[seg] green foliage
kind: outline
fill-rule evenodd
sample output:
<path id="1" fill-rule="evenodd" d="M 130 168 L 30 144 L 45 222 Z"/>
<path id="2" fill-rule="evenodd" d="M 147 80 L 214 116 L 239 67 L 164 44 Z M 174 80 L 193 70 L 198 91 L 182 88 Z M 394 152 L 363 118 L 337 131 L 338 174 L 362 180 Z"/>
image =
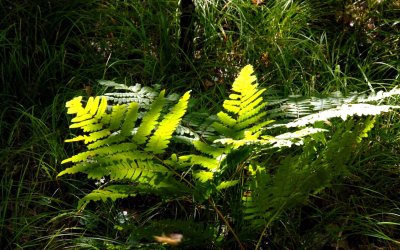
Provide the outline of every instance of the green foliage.
<path id="1" fill-rule="evenodd" d="M 234 230 L 244 235 L 248 227 L 259 230 L 270 227 L 280 216 L 283 212 L 306 201 L 310 195 L 317 193 L 329 186 L 336 179 L 347 174 L 349 165 L 357 146 L 373 127 L 375 119 L 371 116 L 388 111 L 396 106 L 365 104 L 344 104 L 340 108 L 335 107 L 302 117 L 288 123 L 267 127 L 272 121 L 267 119 L 267 104 L 262 94 L 266 91 L 257 85 L 252 66 L 248 65 L 242 69 L 232 86 L 232 92 L 223 104 L 224 111 L 217 113 L 218 120 L 212 124 L 216 135 L 191 141 L 192 148 L 189 154 L 174 152 L 174 148 L 183 147 L 177 143 L 173 148 L 169 148 L 172 137 L 187 109 L 189 98 L 189 93 L 184 94 L 168 111 L 163 111 L 166 99 L 162 90 L 149 107 L 144 108 L 137 102 L 108 106 L 106 97 L 90 97 L 84 108 L 81 97 L 75 98 L 67 103 L 68 113 L 75 114 L 70 128 L 80 128 L 84 135 L 79 135 L 66 142 L 83 141 L 88 149 L 65 160 L 62 163 L 73 162 L 75 165 L 60 172 L 58 176 L 81 172 L 86 173 L 89 178 L 100 179 L 105 178 L 109 179 L 106 185 L 82 198 L 79 203 L 79 208 L 91 201 L 124 198 L 138 194 L 156 194 L 163 198 L 181 197 L 191 195 L 195 204 L 202 204 L 208 200 L 212 205 L 215 199 L 226 199 L 221 193 L 227 189 L 235 189 L 239 191 L 231 197 L 240 206 L 227 212 L 236 215 L 235 221 L 250 225 L 242 228 L 233 229 L 225 219 L 221 219 L 240 246 L 240 241 Z M 346 121 L 340 122 L 332 121 L 334 125 L 330 128 L 320 122 L 339 117 Z M 285 153 L 285 148 L 293 147 L 302 145 L 296 153 Z M 393 95 L 387 93 L 375 96 L 374 100 Z M 354 115 L 369 117 L 355 121 Z M 139 109 L 145 110 L 142 118 L 138 118 Z M 276 128 L 286 127 L 289 131 L 283 133 Z M 285 154 L 284 159 L 279 159 L 278 154 Z M 220 215 L 218 208 L 214 207 L 216 213 Z M 113 85 L 124 89 L 123 85 Z M 290 128 L 299 128 L 293 132 Z M 275 137 L 270 133 L 279 133 Z"/>
<path id="2" fill-rule="evenodd" d="M 114 189 L 109 189 L 96 190 L 81 200 L 79 206 L 91 200 L 104 200 L 108 198 L 115 199 L 129 196 L 139 190 L 146 189 L 151 190 L 163 189 L 171 191 L 179 189 L 180 185 L 173 180 L 173 171 L 166 166 L 158 155 L 164 153 L 179 122 L 186 111 L 189 97 L 188 92 L 171 108 L 169 112 L 161 117 L 161 112 L 165 103 L 164 90 L 159 95 L 154 101 L 146 114 L 141 120 L 139 126 L 135 127 L 138 116 L 139 105 L 134 102 L 127 104 L 119 104 L 112 106 L 111 110 L 107 111 L 107 97 L 89 98 L 84 108 L 82 104 L 82 97 L 74 98 L 66 104 L 69 114 L 76 114 L 72 121 L 71 128 L 80 128 L 84 134 L 71 139 L 66 142 L 84 141 L 88 150 L 77 154 L 63 161 L 62 163 L 73 162 L 75 165 L 60 172 L 58 176 L 80 172 L 86 173 L 89 178 L 100 179 L 108 175 L 111 182 L 118 181 L 136 183 L 135 189 L 127 189 L 120 193 Z"/>
<path id="3" fill-rule="evenodd" d="M 363 122 L 356 122 L 352 119 L 337 126 L 336 131 L 329 140 L 323 136 L 319 138 L 313 137 L 305 140 L 300 153 L 296 155 L 285 157 L 278 165 L 273 175 L 264 167 L 250 165 L 249 170 L 251 177 L 247 187 L 247 193 L 243 198 L 245 209 L 244 208 L 245 219 L 248 219 L 256 227 L 262 227 L 270 224 L 279 217 L 280 213 L 285 210 L 296 205 L 305 202 L 309 194 L 318 192 L 331 185 L 332 181 L 341 176 L 348 174 L 347 166 L 351 163 L 352 157 L 357 147 L 363 137 L 367 137 L 367 133 L 372 129 L 375 120 L 369 117 Z"/>
<path id="4" fill-rule="evenodd" d="M 235 139 L 244 137 L 245 130 L 255 135 L 260 129 L 273 121 L 267 121 L 261 122 L 267 113 L 264 109 L 267 103 L 263 101 L 262 94 L 266 89 L 258 89 L 258 84 L 252 84 L 257 79 L 253 74 L 253 67 L 249 65 L 244 67 L 232 86 L 233 93 L 229 95 L 229 100 L 224 100 L 223 107 L 228 113 L 222 111 L 217 114 L 219 121 L 214 123 L 213 125 L 217 132 L 226 137 L 230 137 Z M 233 115 L 232 117 L 229 113 Z"/>
<path id="5" fill-rule="evenodd" d="M 323 110 L 355 102 L 347 102 L 355 89 L 360 93 L 375 89 L 387 91 L 399 83 L 400 42 L 399 1 L 333 0 L 278 1 L 222 0 L 218 1 L 196 0 L 192 20 L 193 54 L 184 54 L 179 38 L 182 33 L 180 1 L 161 0 L 155 1 L 129 0 L 48 1 L 38 0 L 25 1 L 3 0 L 0 4 L 1 19 L 0 24 L 0 89 L 1 101 L 0 122 L 1 194 L 0 240 L 3 249 L 104 249 L 112 244 L 117 249 L 167 249 L 167 245 L 157 247 L 150 229 L 147 238 L 131 242 L 130 235 L 163 218 L 171 218 L 170 227 L 176 218 L 183 220 L 174 229 L 184 228 L 185 238 L 200 221 L 213 229 L 206 240 L 200 238 L 202 230 L 197 230 L 190 238 L 214 243 L 199 247 L 232 249 L 232 235 L 221 216 L 215 216 L 215 209 L 198 201 L 205 198 L 202 189 L 211 193 L 217 208 L 239 235 L 246 247 L 252 249 L 255 233 L 244 236 L 249 221 L 241 222 L 243 180 L 248 176 L 248 164 L 256 154 L 256 162 L 274 176 L 284 158 L 293 158 L 303 150 L 301 145 L 309 142 L 300 135 L 315 131 L 325 131 L 325 140 L 330 141 L 340 121 L 333 118 L 314 128 L 309 124 L 303 129 L 270 126 L 257 138 L 222 138 L 211 125 L 219 117 L 209 115 L 222 111 L 234 117 L 232 113 L 219 107 L 224 99 L 228 99 L 230 84 L 244 63 L 251 63 L 259 74 L 259 87 L 268 82 L 268 91 L 263 93 L 268 101 L 266 120 L 276 119 L 279 124 Z M 162 157 L 164 163 L 182 175 L 175 178 L 186 183 L 198 183 L 199 199 L 179 194 L 179 198 L 157 200 L 154 196 L 132 195 L 127 199 L 95 204 L 76 213 L 77 197 L 82 197 L 103 183 L 101 190 L 118 184 L 148 193 L 150 187 L 127 185 L 121 180 L 110 183 L 108 176 L 94 186 L 81 175 L 55 177 L 66 166 L 59 164 L 62 160 L 86 150 L 84 141 L 64 145 L 62 138 L 72 138 L 64 110 L 65 101 L 77 96 L 101 95 L 104 91 L 93 79 L 113 79 L 109 86 L 121 82 L 112 93 L 106 93 L 110 113 L 110 105 L 137 102 L 139 107 L 135 130 L 162 88 L 178 93 L 192 89 L 188 115 L 183 118 Z M 284 249 L 369 248 L 397 249 L 399 220 L 399 128 L 398 113 L 392 112 L 378 117 L 368 139 L 360 141 L 350 164 L 351 175 L 335 180 L 333 186 L 312 195 L 304 204 L 282 212 L 278 223 L 272 223 L 264 235 L 262 248 Z M 219 155 L 217 171 L 200 165 L 176 166 L 179 158 L 186 155 L 206 156 L 210 162 Z M 125 232 L 115 230 L 118 214 L 129 206 L 130 223 L 138 225 Z M 215 155 L 188 146 L 198 141 L 206 145 Z M 167 95 L 162 114 L 178 100 Z M 101 124 L 91 124 L 81 136 L 98 131 Z M 275 100 L 289 95 L 288 100 L 276 109 Z M 385 104 L 398 105 L 398 98 L 392 97 Z M 164 84 L 151 90 L 142 85 Z M 340 90 L 346 97 L 330 96 Z M 157 236 L 171 231 L 165 229 L 157 232 Z M 183 228 L 184 221 L 194 221 L 188 226 Z M 313 136 L 323 139 L 321 133 L 317 132 Z M 315 146 L 323 151 L 323 142 Z M 365 118 L 356 118 L 356 122 L 363 122 Z M 217 139 L 231 143 L 222 144 Z"/>

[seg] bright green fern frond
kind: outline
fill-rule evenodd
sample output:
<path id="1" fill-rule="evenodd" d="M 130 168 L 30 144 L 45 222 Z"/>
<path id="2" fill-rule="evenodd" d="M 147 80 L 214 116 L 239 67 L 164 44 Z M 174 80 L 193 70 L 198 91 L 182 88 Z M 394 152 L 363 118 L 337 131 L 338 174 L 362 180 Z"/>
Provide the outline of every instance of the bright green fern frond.
<path id="1" fill-rule="evenodd" d="M 228 127 L 232 127 L 236 124 L 236 120 L 226 113 L 222 111 L 220 111 L 217 115 L 217 116 L 224 125 Z"/>
<path id="2" fill-rule="evenodd" d="M 79 201 L 78 205 L 78 209 L 84 208 L 90 201 L 98 201 L 100 200 L 104 202 L 108 199 L 114 201 L 117 199 L 121 198 L 125 198 L 129 196 L 130 196 L 134 195 L 130 193 L 124 193 L 120 191 L 122 190 L 114 190 L 112 186 L 110 186 L 102 190 L 98 189 L 99 190 L 94 190 L 90 193 L 81 199 Z"/>
<path id="3" fill-rule="evenodd" d="M 220 190 L 227 189 L 236 185 L 239 183 L 239 180 L 232 180 L 230 181 L 223 181 L 215 188 L 218 190 Z"/>
<path id="4" fill-rule="evenodd" d="M 164 152 L 168 145 L 173 133 L 176 129 L 178 125 L 186 111 L 190 95 L 187 91 L 179 101 L 170 111 L 159 124 L 158 128 L 150 139 L 146 146 L 145 150 L 156 154 L 160 154 Z"/>
<path id="5" fill-rule="evenodd" d="M 148 137 L 151 133 L 151 131 L 155 128 L 158 123 L 158 119 L 159 117 L 165 101 L 164 94 L 165 96 L 165 91 L 161 91 L 159 95 L 154 101 L 152 104 L 150 109 L 143 118 L 141 124 L 133 138 L 134 141 L 138 144 L 143 144 L 147 141 Z"/>
<path id="6" fill-rule="evenodd" d="M 104 165 L 102 167 L 106 166 L 109 170 L 111 179 L 116 180 L 126 180 L 133 181 L 150 184 L 156 180 L 161 175 L 165 177 L 172 174 L 168 169 L 159 164 L 154 163 L 153 161 L 137 160 L 130 158 L 126 158 L 126 159 L 118 161 L 118 164 L 114 164 L 117 162 L 109 162 L 109 166 Z"/>
<path id="7" fill-rule="evenodd" d="M 122 120 L 126 111 L 126 105 L 115 105 L 112 110 L 111 117 L 111 119 L 109 129 L 112 130 L 116 130 L 120 128 Z"/>
<path id="8" fill-rule="evenodd" d="M 206 143 L 199 141 L 194 141 L 193 144 L 195 148 L 199 151 L 203 153 L 211 156 L 215 158 L 217 158 L 221 156 L 224 152 L 225 151 L 223 148 L 219 148 L 215 146 L 211 146 L 206 144 Z"/>
<path id="9" fill-rule="evenodd" d="M 258 84 L 251 84 L 256 81 L 256 77 L 253 75 L 254 71 L 252 66 L 250 65 L 246 65 L 241 71 L 239 75 L 235 80 L 232 86 L 232 90 L 236 92 L 241 94 L 242 96 L 242 100 L 244 95 L 245 96 L 249 96 L 248 93 L 252 93 L 249 95 L 253 95 L 253 94 L 256 90 L 258 86 Z"/>
<path id="10" fill-rule="evenodd" d="M 188 166 L 198 165 L 213 171 L 217 170 L 219 167 L 220 162 L 217 159 L 199 155 L 187 155 L 179 157 L 179 159 L 181 164 L 185 164 Z"/>
<path id="11" fill-rule="evenodd" d="M 254 133 L 261 129 L 265 125 L 259 126 L 266 121 L 263 120 L 268 112 L 264 111 L 267 104 L 263 99 L 262 95 L 265 91 L 265 89 L 259 89 L 258 84 L 254 83 L 256 78 L 253 74 L 253 69 L 251 65 L 248 65 L 242 69 L 239 75 L 234 82 L 232 86 L 232 91 L 236 93 L 230 94 L 229 99 L 224 101 L 223 106 L 225 110 L 220 112 L 217 114 L 219 121 L 213 124 L 215 130 L 224 136 L 235 139 L 239 139 L 243 138 L 244 132 L 245 130 L 249 130 Z"/>
<path id="12" fill-rule="evenodd" d="M 63 175 L 68 174 L 84 173 L 87 169 L 91 167 L 89 163 L 83 162 L 85 163 L 80 163 L 76 164 L 72 167 L 66 169 L 57 174 L 58 177 Z M 62 163 L 67 163 L 63 161 Z"/>
<path id="13" fill-rule="evenodd" d="M 121 129 L 121 135 L 124 136 L 130 136 L 135 126 L 135 123 L 137 119 L 138 115 L 138 111 L 139 107 L 137 103 L 131 102 L 133 103 L 130 103 L 127 109 L 126 117 L 124 121 L 123 122 Z"/>
<path id="14" fill-rule="evenodd" d="M 213 177 L 214 173 L 213 172 L 205 171 L 197 171 L 193 173 L 193 177 L 201 182 L 203 182 L 203 183 L 213 179 L 214 175 Z"/>
<path id="15" fill-rule="evenodd" d="M 96 149 L 94 150 L 89 150 L 85 152 L 79 153 L 69 158 L 62 161 L 62 164 L 69 162 L 79 162 L 87 160 L 90 157 L 99 156 L 110 155 L 123 152 L 128 152 L 132 151 L 132 152 L 137 149 L 137 145 L 133 143 L 120 143 L 122 144 L 109 145 L 111 146 Z"/>
<path id="16" fill-rule="evenodd" d="M 110 182 L 127 182 L 134 185 L 137 192 L 143 191 L 156 193 L 161 189 L 168 190 L 173 194 L 185 192 L 190 193 L 184 188 L 187 187 L 175 179 L 179 174 L 170 170 L 171 166 L 166 163 L 161 156 L 154 155 L 164 153 L 174 132 L 186 111 L 190 94 L 186 93 L 160 120 L 166 100 L 163 90 L 149 107 L 144 108 L 135 102 L 107 106 L 107 99 L 103 97 L 89 98 L 85 107 L 82 103 L 82 98 L 76 98 L 67 103 L 68 112 L 77 115 L 72 119 L 71 128 L 80 128 L 84 133 L 66 141 L 70 142 L 82 140 L 88 149 L 61 162 L 75 164 L 61 172 L 58 176 L 66 174 L 85 173 L 89 179 L 101 179 L 108 176 Z M 115 199 L 127 197 L 127 193 L 116 190 L 102 189 L 93 192 L 81 200 L 80 205 L 92 200 L 103 200 L 107 198 Z M 138 113 L 147 110 L 142 118 Z M 140 119 L 140 125 L 136 127 L 137 119 Z M 140 146 L 147 142 L 146 147 Z M 121 184 L 120 187 L 127 186 Z M 168 101 L 172 101 L 171 97 Z"/>

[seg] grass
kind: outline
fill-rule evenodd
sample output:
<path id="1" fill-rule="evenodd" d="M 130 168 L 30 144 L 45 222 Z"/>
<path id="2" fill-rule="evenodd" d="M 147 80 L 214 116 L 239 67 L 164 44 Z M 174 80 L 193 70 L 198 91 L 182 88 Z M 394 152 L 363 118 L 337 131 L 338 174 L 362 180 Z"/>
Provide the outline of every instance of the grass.
<path id="1" fill-rule="evenodd" d="M 61 169 L 60 161 L 80 148 L 64 145 L 63 140 L 69 136 L 68 119 L 64 111 L 64 102 L 74 96 L 95 94 L 101 91 L 94 81 L 98 79 L 113 79 L 122 83 L 161 84 L 169 91 L 180 93 L 192 88 L 195 99 L 192 110 L 213 113 L 228 94 L 227 89 L 241 67 L 249 63 L 253 64 L 258 72 L 260 84 L 283 96 L 291 94 L 324 95 L 338 90 L 344 93 L 374 89 L 388 89 L 399 84 L 400 56 L 400 27 L 397 19 L 400 9 L 399 1 L 264 1 L 260 6 L 248 1 L 215 1 L 197 0 L 194 21 L 194 54 L 184 54 L 179 46 L 180 16 L 178 1 L 102 1 L 98 0 L 61 2 L 53 1 L 4 1 L 0 2 L 1 19 L 0 24 L 0 105 L 0 165 L 1 173 L 0 230 L 2 249 L 54 249 L 59 247 L 113 249 L 140 246 L 153 249 L 157 246 L 152 240 L 128 233 L 126 229 L 151 228 L 164 213 L 171 217 L 182 216 L 172 213 L 169 208 L 187 212 L 186 218 L 195 219 L 196 208 L 191 208 L 183 201 L 172 203 L 143 197 L 135 201 L 141 205 L 111 204 L 96 204 L 81 213 L 75 210 L 78 198 L 83 196 L 95 183 L 87 183 L 79 176 L 69 179 L 55 177 Z M 270 228 L 263 244 L 266 249 L 378 249 L 395 249 L 399 247 L 398 229 L 400 221 L 398 150 L 398 113 L 379 119 L 373 134 L 362 146 L 354 159 L 350 175 L 314 197 L 306 204 L 289 212 Z M 129 227 L 119 230 L 118 214 L 125 207 L 136 216 Z M 199 209 L 204 217 L 208 216 L 205 209 Z"/>

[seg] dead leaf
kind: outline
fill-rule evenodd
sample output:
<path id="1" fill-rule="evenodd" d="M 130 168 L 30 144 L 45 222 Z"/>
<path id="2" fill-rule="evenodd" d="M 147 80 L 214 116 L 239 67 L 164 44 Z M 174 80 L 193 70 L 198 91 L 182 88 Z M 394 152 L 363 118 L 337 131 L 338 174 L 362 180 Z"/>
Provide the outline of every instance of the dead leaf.
<path id="1" fill-rule="evenodd" d="M 154 238 L 157 242 L 169 245 L 176 246 L 180 244 L 183 238 L 183 235 L 181 234 L 177 234 L 173 233 L 175 234 L 170 234 L 166 236 L 167 235 L 162 234 L 162 236 L 154 236 Z"/>
<path id="2" fill-rule="evenodd" d="M 253 4 L 258 6 L 263 4 L 264 2 L 264 0 L 251 0 L 252 4 Z"/>

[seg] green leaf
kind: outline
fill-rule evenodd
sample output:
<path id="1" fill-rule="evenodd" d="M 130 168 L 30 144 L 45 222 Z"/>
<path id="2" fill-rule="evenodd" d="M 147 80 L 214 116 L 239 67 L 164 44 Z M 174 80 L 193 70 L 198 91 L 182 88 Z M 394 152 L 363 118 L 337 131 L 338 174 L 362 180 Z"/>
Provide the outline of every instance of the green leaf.
<path id="1" fill-rule="evenodd" d="M 79 210 L 84 207 L 91 201 L 98 201 L 100 200 L 104 202 L 108 199 L 114 201 L 121 198 L 128 198 L 126 197 L 133 195 L 131 194 L 127 194 L 119 192 L 121 191 L 116 191 L 111 188 L 107 189 L 101 190 L 94 190 L 90 193 L 88 194 L 84 197 L 79 200 L 78 205 L 78 210 Z"/>
<path id="2" fill-rule="evenodd" d="M 141 124 L 133 138 L 134 141 L 138 144 L 144 144 L 147 140 L 148 137 L 151 133 L 158 123 L 158 119 L 160 115 L 162 109 L 165 102 L 165 98 L 164 97 L 165 91 L 161 91 L 159 95 L 154 101 L 151 106 L 150 110 L 146 113 L 142 120 Z"/>
<path id="3" fill-rule="evenodd" d="M 146 146 L 145 150 L 153 153 L 158 154 L 164 153 L 166 148 L 167 148 L 173 133 L 176 129 L 178 125 L 186 111 L 190 95 L 187 91 L 185 94 L 163 119 L 159 124 L 158 128 L 151 137 L 148 142 Z"/>

